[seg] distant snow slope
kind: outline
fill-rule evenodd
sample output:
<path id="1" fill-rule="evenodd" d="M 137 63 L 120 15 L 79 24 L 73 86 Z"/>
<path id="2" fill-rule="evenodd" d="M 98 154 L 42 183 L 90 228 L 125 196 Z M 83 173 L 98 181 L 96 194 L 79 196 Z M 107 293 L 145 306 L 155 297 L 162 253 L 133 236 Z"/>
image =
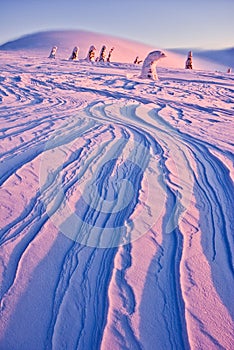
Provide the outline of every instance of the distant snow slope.
<path id="1" fill-rule="evenodd" d="M 199 58 L 203 59 L 208 60 L 214 64 L 218 65 L 221 64 L 226 66 L 226 72 L 229 67 L 233 69 L 234 69 L 234 47 L 230 48 L 218 50 L 206 50 L 192 49 L 194 58 Z M 171 50 L 172 52 L 185 55 L 191 48 L 187 49 L 173 49 Z"/>
<path id="2" fill-rule="evenodd" d="M 220 50 L 211 50 L 197 51 L 196 54 L 197 56 L 202 58 L 205 59 L 211 60 L 211 61 L 219 63 L 224 64 L 228 67 L 234 69 L 234 47 L 232 48 L 231 48 Z"/>
<path id="3" fill-rule="evenodd" d="M 72 62 L 59 57 L 53 61 L 28 51 L 0 51 L 0 150 L 1 154 L 0 191 L 1 199 L 0 222 L 0 348 L 6 350 L 76 349 L 80 350 L 139 349 L 152 350 L 181 349 L 233 349 L 233 230 L 234 214 L 233 184 L 234 76 L 230 74 L 163 68 L 158 68 L 159 82 L 139 79 L 140 68 L 129 64 L 90 64 L 83 62 Z M 52 40 L 47 45 L 58 44 Z"/>
<path id="4" fill-rule="evenodd" d="M 48 31 L 36 33 L 22 37 L 16 40 L 12 41 L 0 46 L 0 50 L 15 50 L 13 51 L 27 50 L 27 54 L 42 57 L 48 56 L 52 46 L 58 46 L 57 58 L 66 59 L 70 56 L 74 46 L 79 46 L 80 50 L 80 58 L 86 57 L 90 45 L 95 45 L 98 54 L 104 44 L 107 46 L 107 53 L 112 47 L 116 47 L 112 55 L 112 61 L 133 63 L 137 55 L 143 61 L 149 52 L 161 48 L 151 46 L 125 39 L 114 37 L 109 35 L 99 34 L 91 32 L 78 30 L 63 30 L 61 31 Z M 184 68 L 186 57 L 185 53 L 182 55 L 172 51 L 169 51 L 166 59 L 160 61 L 159 66 L 166 67 Z M 215 63 L 209 60 L 197 58 L 198 59 L 194 59 L 194 67 L 197 69 L 219 70 L 226 71 L 226 67 L 221 62 Z"/>

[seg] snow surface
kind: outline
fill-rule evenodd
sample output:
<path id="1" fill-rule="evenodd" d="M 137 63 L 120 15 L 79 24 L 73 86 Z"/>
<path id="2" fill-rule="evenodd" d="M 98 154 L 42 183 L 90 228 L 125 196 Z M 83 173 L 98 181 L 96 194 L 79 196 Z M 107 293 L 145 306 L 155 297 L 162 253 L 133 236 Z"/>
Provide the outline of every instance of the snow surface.
<path id="1" fill-rule="evenodd" d="M 233 349 L 233 207 L 233 145 L 234 75 L 224 73 L 158 67 L 159 81 L 155 82 L 138 78 L 141 67 L 130 64 L 116 63 L 106 64 L 69 61 L 59 57 L 54 60 L 37 56 L 27 51 L 0 51 L 1 209 L 0 261 L 1 305 L 0 348 L 5 350 L 30 349 L 160 349 Z"/>

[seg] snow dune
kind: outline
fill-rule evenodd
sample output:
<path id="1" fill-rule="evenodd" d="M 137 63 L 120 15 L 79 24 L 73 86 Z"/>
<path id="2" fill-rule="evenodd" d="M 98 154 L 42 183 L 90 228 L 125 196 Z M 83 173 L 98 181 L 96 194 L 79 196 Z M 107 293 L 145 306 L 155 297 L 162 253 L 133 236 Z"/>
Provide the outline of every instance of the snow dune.
<path id="1" fill-rule="evenodd" d="M 139 79 L 140 67 L 122 63 L 102 64 L 90 64 L 83 62 L 71 62 L 59 57 L 54 61 L 25 51 L 1 51 L 0 62 L 1 212 L 0 254 L 1 309 L 0 349 L 160 349 L 232 349 L 233 343 L 233 207 L 233 139 L 234 79 L 232 74 L 165 68 L 158 68 L 159 81 L 155 82 Z M 56 44 L 53 39 L 49 46 Z"/>

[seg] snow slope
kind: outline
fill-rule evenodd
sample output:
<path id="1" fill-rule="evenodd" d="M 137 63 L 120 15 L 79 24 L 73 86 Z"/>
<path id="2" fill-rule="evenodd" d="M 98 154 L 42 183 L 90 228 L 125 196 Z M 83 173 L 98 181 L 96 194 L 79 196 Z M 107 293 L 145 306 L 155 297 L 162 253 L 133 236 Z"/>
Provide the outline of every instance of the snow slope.
<path id="1" fill-rule="evenodd" d="M 194 58 L 201 58 L 207 60 L 212 63 L 217 65 L 221 64 L 226 67 L 226 72 L 228 68 L 230 68 L 234 69 L 234 47 L 230 48 L 217 50 L 206 50 L 192 49 L 193 54 Z M 169 50 L 170 53 L 170 51 L 174 53 L 186 55 L 191 48 L 188 49 L 173 49 Z"/>
<path id="2" fill-rule="evenodd" d="M 196 54 L 199 57 L 210 60 L 211 61 L 218 62 L 226 65 L 226 66 L 231 68 L 234 69 L 234 47 L 230 48 L 221 50 L 211 50 L 197 51 Z"/>
<path id="3" fill-rule="evenodd" d="M 159 82 L 138 79 L 140 68 L 127 64 L 90 64 L 83 62 L 71 62 L 61 58 L 51 60 L 26 52 L 0 51 L 1 211 L 0 255 L 1 309 L 0 348 L 5 350 L 30 349 L 135 349 L 226 349 L 231 350 L 233 345 L 233 207 L 233 141 L 234 79 L 232 74 L 164 68 L 158 68 Z"/>
<path id="4" fill-rule="evenodd" d="M 25 54 L 35 57 L 48 57 L 50 50 L 54 45 L 58 47 L 57 57 L 61 59 L 68 59 L 75 45 L 80 48 L 79 58 L 86 58 L 90 45 L 95 45 L 98 56 L 101 49 L 104 44 L 107 46 L 107 54 L 112 47 L 116 47 L 112 55 L 112 60 L 116 62 L 129 63 L 133 63 L 137 55 L 143 61 L 149 52 L 160 48 L 147 45 L 126 39 L 111 36 L 87 31 L 77 30 L 55 30 L 30 34 L 0 46 L 0 54 L 2 50 L 13 51 L 13 55 L 17 53 L 20 57 L 23 49 L 27 53 Z M 177 52 L 164 50 L 167 54 L 167 58 L 159 62 L 159 66 L 165 67 L 184 68 L 187 53 L 179 54 Z M 196 57 L 194 59 L 194 66 L 197 69 L 220 70 L 225 72 L 227 69 L 226 62 L 219 61 L 218 63 L 208 59 L 207 58 L 203 59 Z"/>

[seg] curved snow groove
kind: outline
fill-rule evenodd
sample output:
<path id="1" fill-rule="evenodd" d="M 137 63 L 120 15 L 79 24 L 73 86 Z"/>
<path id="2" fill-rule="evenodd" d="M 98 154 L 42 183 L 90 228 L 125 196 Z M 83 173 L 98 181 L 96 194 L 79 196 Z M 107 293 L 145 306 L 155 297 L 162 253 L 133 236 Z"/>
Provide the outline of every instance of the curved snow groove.
<path id="1" fill-rule="evenodd" d="M 223 188 L 221 191 L 220 182 L 221 177 L 222 179 L 223 173 L 226 173 L 225 178 L 225 182 L 227 181 L 228 184 L 230 178 L 227 172 L 224 167 L 220 172 L 216 173 L 216 175 L 219 179 L 217 184 L 216 186 L 213 182 L 212 187 L 214 186 L 215 190 L 211 189 L 212 192 L 207 196 L 208 201 L 206 202 L 209 203 L 210 199 L 208 198 L 212 198 L 210 204 L 212 205 L 217 202 L 217 198 L 216 194 L 215 194 L 218 189 L 222 196 L 223 197 L 219 199 L 221 203 L 220 202 L 218 211 L 219 210 L 221 217 L 220 222 L 222 223 L 223 221 L 223 228 L 221 227 L 217 227 L 217 230 L 214 225 L 211 225 L 211 228 L 215 229 L 218 233 L 224 232 L 224 237 L 226 236 L 226 222 L 228 222 L 228 226 L 230 227 L 230 225 L 232 214 L 229 216 L 221 213 L 223 213 L 227 210 L 231 199 L 229 194 L 233 192 L 231 183 L 230 182 L 227 186 L 228 190 L 227 189 L 226 191 L 224 187 L 224 193 L 223 192 Z M 194 147 L 192 149 L 195 159 L 197 159 L 197 155 L 199 147 L 200 146 L 202 142 L 198 140 L 198 144 L 192 137 L 186 137 L 186 135 L 175 133 L 171 129 L 168 125 L 168 128 L 175 138 L 175 139 L 179 141 L 180 149 L 187 157 L 187 162 L 188 162 L 187 166 L 189 169 L 189 161 L 191 157 L 188 156 L 188 152 L 184 151 L 184 146 L 181 150 L 182 145 L 188 145 L 189 153 L 191 153 L 191 146 L 190 145 L 191 143 Z M 216 266 L 211 265 L 212 270 L 216 272 L 212 272 L 214 277 L 216 279 L 222 278 L 222 270 L 225 269 L 228 277 L 224 278 L 228 281 L 230 281 L 232 277 L 232 274 L 229 274 L 228 269 L 227 271 L 225 266 L 227 266 L 225 262 L 220 261 L 220 265 L 216 265 Z M 221 298 L 227 307 L 231 307 L 225 301 L 225 299 L 230 300 L 231 290 L 227 293 L 223 293 L 223 291 L 219 289 L 220 283 L 217 279 L 217 286 L 215 282 L 215 288 L 217 288 L 217 292 L 219 293 Z M 220 257 L 226 249 L 226 256 L 228 262 L 229 260 L 230 264 L 231 269 L 231 265 L 230 244 L 227 240 L 224 245 L 220 251 Z M 177 348 L 182 346 L 183 347 L 187 348 L 187 341 L 185 336 L 185 339 L 181 341 L 182 340 L 175 340 L 169 345 L 167 346 L 171 346 Z M 164 149 L 165 145 L 165 140 L 168 138 L 162 138 L 159 132 L 158 132 L 156 138 L 155 136 L 156 139 L 161 141 L 160 143 L 163 147 Z M 165 133 L 166 132 L 162 130 L 162 124 L 166 124 L 165 123 L 161 121 L 156 127 L 157 131 L 161 130 L 160 131 Z M 184 305 L 183 307 L 182 297 L 180 297 L 180 313 L 182 312 L 183 315 L 183 311 Z M 189 177 L 186 179 L 182 178 L 182 179 L 179 179 L 179 183 L 182 180 L 183 185 L 183 189 L 187 188 L 185 187 L 186 183 L 183 181 L 188 179 Z M 179 291 L 178 286 L 174 286 L 173 285 L 172 290 L 177 290 L 177 298 L 179 294 Z M 180 259 L 178 259 L 177 272 L 178 273 L 174 275 L 179 275 L 179 272 L 178 267 L 180 263 Z M 121 115 L 119 115 L 117 120 L 117 117 L 115 117 L 115 122 L 120 122 L 120 119 Z M 150 124 L 146 123 L 146 118 L 141 122 L 148 126 Z M 173 188 L 173 184 L 172 182 L 168 180 L 169 186 Z M 135 120 L 136 116 L 131 109 L 131 111 L 131 118 L 133 115 Z M 176 249 L 178 252 L 181 248 L 181 242 Z M 205 151 L 205 153 L 203 149 L 202 155 L 207 154 L 209 154 L 208 150 Z M 196 178 L 196 174 L 193 172 L 192 174 L 192 178 Z M 205 224 L 206 220 L 207 219 L 204 219 L 201 215 L 201 219 Z M 169 301 L 174 298 L 171 298 L 171 295 L 167 295 L 169 296 L 167 297 Z M 211 165 L 214 167 L 216 166 L 217 160 Z M 207 177 L 200 173 L 201 179 Z M 207 256 L 208 260 L 211 264 L 212 263 L 212 259 L 211 259 Z M 205 188 L 209 188 L 211 186 L 207 183 Z M 184 334 L 185 329 L 185 325 L 184 324 L 182 334 Z M 102 119 L 104 115 L 106 117 L 107 112 L 106 114 L 102 113 Z M 153 341 L 157 339 L 157 337 L 154 338 L 156 339 L 152 339 L 151 343 L 151 345 Z M 172 212 L 170 206 L 168 211 L 168 212 Z M 206 247 L 204 247 L 204 251 L 208 252 Z M 230 239 L 230 235 L 231 231 L 229 231 L 229 237 Z M 225 243 L 226 238 L 225 240 L 225 237 L 224 240 L 222 243 Z M 198 177 L 196 181 L 200 181 Z M 181 334 L 179 330 L 177 334 Z M 203 163 L 205 163 L 205 161 L 203 158 Z M 165 164 L 164 165 L 164 169 L 166 169 Z M 206 171 L 210 173 L 209 169 Z M 179 184 L 177 181 L 177 188 Z M 204 232 L 207 232 L 206 231 L 204 227 Z M 147 300 L 150 299 L 151 301 L 151 298 L 147 298 Z M 139 123 L 138 125 L 138 131 L 139 129 Z M 222 206 L 224 206 L 224 209 L 222 209 Z M 165 280 L 163 284 L 164 286 L 165 284 Z M 167 337 L 167 333 L 164 335 Z M 130 121 L 130 126 L 131 124 L 131 119 Z M 176 206 L 178 207 L 178 202 Z M 224 216 L 224 215 L 226 216 L 226 220 Z M 229 207 L 232 208 L 232 205 Z M 220 267 L 223 265 L 223 268 Z M 124 335 L 121 336 L 124 338 Z M 133 106 L 131 106 L 132 110 Z M 129 124 L 129 120 L 128 118 L 128 122 Z M 146 129 L 147 131 L 146 127 L 143 129 Z M 164 312 L 165 314 L 165 310 L 164 308 Z M 161 332 L 161 328 L 160 326 L 160 330 Z M 225 199 L 226 196 L 227 199 Z M 154 127 L 155 129 L 155 124 Z M 214 193 L 214 198 L 213 196 Z M 141 315 L 142 317 L 142 312 Z M 174 321 L 173 317 L 172 318 Z M 143 323 L 144 325 L 144 320 Z M 146 338 L 145 341 L 146 343 Z M 163 344 L 162 347 L 163 349 Z M 224 194 L 224 198 L 223 195 Z"/>
<path id="2" fill-rule="evenodd" d="M 234 203 L 232 194 L 234 189 L 233 183 L 230 178 L 229 172 L 223 164 L 207 150 L 199 152 L 197 148 L 196 156 L 198 168 L 200 175 L 200 181 L 196 180 L 196 191 L 198 207 L 203 210 L 200 210 L 201 226 L 202 231 L 206 232 L 207 224 L 210 229 L 210 235 L 202 235 L 202 242 L 204 253 L 210 263 L 213 281 L 216 288 L 223 302 L 230 313 L 234 318 L 234 311 L 232 303 L 229 302 L 229 298 L 232 293 L 232 286 L 229 282 L 233 277 L 234 270 L 232 246 L 233 246 L 233 209 Z M 226 283 L 225 291 L 222 287 L 224 279 Z"/>
<path id="3" fill-rule="evenodd" d="M 37 74 L 34 78 L 23 71 L 20 75 L 2 78 L 0 94 L 3 103 L 8 103 L 8 107 L 0 106 L 2 118 L 1 142 L 2 162 L 1 182 L 4 195 L 10 197 L 19 182 L 24 188 L 22 209 L 17 211 L 12 200 L 12 213 L 1 233 L 0 248 L 3 253 L 0 262 L 2 285 L 1 316 L 4 321 L 2 335 L 4 348 L 11 349 L 22 343 L 28 349 L 152 349 L 186 349 L 231 348 L 231 303 L 233 267 L 232 255 L 233 187 L 229 169 L 221 159 L 232 158 L 230 137 L 221 142 L 215 124 L 220 124 L 226 133 L 231 119 L 233 90 L 225 82 L 209 85 L 210 74 L 193 73 L 194 80 L 164 78 L 160 83 L 147 83 L 103 74 L 97 88 L 90 83 L 95 81 L 97 73 L 93 72 L 87 81 L 77 73 Z M 126 228 L 122 237 L 126 245 L 106 249 L 107 241 L 100 234 L 106 229 L 121 227 Z M 82 225 L 92 233 L 91 225 L 100 229 L 90 247 L 80 244 L 79 227 L 74 225 L 72 213 L 79 217 Z M 41 277 L 45 289 L 39 293 L 34 293 Z M 49 223 L 55 224 L 53 236 L 46 228 Z M 122 206 L 130 197 L 132 201 L 126 211 Z M 120 195 L 124 180 L 128 180 L 122 196 Z M 73 231 L 69 233 L 63 214 Z M 27 263 L 31 252 L 36 252 L 35 256 Z M 35 181 L 34 189 L 30 188 L 31 178 Z M 36 320 L 30 310 L 37 310 Z M 39 253 L 42 242 L 45 254 Z M 42 304 L 46 297 L 48 309 Z M 206 129 L 211 126 L 210 135 Z M 90 243 L 91 233 L 86 242 Z M 50 247 L 45 248 L 49 239 Z M 28 317 L 22 317 L 25 311 Z M 132 198 L 131 185 L 134 189 Z"/>
<path id="4" fill-rule="evenodd" d="M 105 319 L 106 307 L 106 303 L 100 303 L 99 290 L 105 286 L 107 290 L 108 282 L 108 274 L 110 274 L 112 270 L 111 266 L 106 262 L 107 258 L 102 257 L 103 254 L 110 255 L 111 261 L 113 261 L 113 255 L 116 250 L 102 251 L 94 249 L 95 250 L 91 250 L 90 256 L 85 257 L 85 265 L 84 270 L 82 267 L 83 275 L 81 281 L 78 273 L 78 284 L 76 288 L 78 294 L 83 296 L 83 298 L 79 298 L 81 305 L 77 304 L 77 308 L 80 315 L 79 319 L 72 323 L 74 329 L 74 322 L 76 323 L 76 327 L 74 330 L 77 338 L 78 335 L 77 344 L 77 348 L 82 348 L 88 344 L 89 344 L 89 348 L 95 348 L 101 340 L 102 330 L 103 326 L 101 326 L 99 319 L 101 310 L 104 308 L 103 312 L 103 323 Z M 66 297 L 69 293 L 69 285 L 65 292 L 66 294 L 63 298 L 63 302 L 59 302 L 60 310 L 55 312 L 56 321 L 53 321 L 54 327 L 53 336 L 49 334 L 49 338 L 53 338 L 52 342 L 55 347 L 64 342 L 73 348 L 74 348 L 74 343 L 75 335 L 71 337 L 71 332 L 68 340 L 66 332 L 67 327 L 64 323 L 64 315 L 66 309 L 69 308 L 70 300 Z M 98 270 L 98 259 L 100 259 L 101 264 L 105 264 L 106 268 L 100 268 L 100 273 Z M 90 286 L 89 281 L 97 279 L 97 286 Z M 90 320 L 90 315 L 98 315 L 98 319 Z M 92 265 L 92 271 L 90 271 L 95 276 L 89 277 L 89 271 L 89 270 Z M 81 252 L 77 259 L 81 259 L 82 254 Z M 58 295 L 60 298 L 62 294 L 60 290 Z M 62 316 L 61 321 L 59 316 L 60 312 Z M 127 290 L 127 285 L 123 288 Z M 101 275 L 104 274 L 102 279 L 100 277 Z M 101 294 L 104 298 L 105 293 Z M 67 262 L 64 267 L 68 266 Z M 94 256 L 98 257 L 94 260 Z M 106 283 L 102 283 L 104 279 Z M 70 322 L 68 318 L 66 322 Z M 95 336 L 96 338 L 95 344 L 94 342 Z M 84 254 L 87 253 L 87 248 Z M 98 287 L 99 282 L 101 287 Z M 78 293 L 80 288 L 82 290 Z"/>
<path id="5" fill-rule="evenodd" d="M 64 284 L 57 287 L 55 299 L 55 304 L 58 309 L 54 308 L 54 320 L 52 320 L 53 327 L 49 327 L 52 331 L 48 336 L 48 348 L 58 348 L 61 344 L 65 344 L 71 348 L 91 348 L 99 347 L 105 322 L 105 316 L 108 305 L 105 297 L 108 286 L 109 276 L 112 270 L 112 263 L 115 250 L 107 250 L 85 249 L 80 248 L 79 245 L 75 244 L 69 258 L 64 266 L 64 271 L 69 270 L 69 266 L 76 256 L 80 270 L 82 266 L 82 276 L 78 269 L 73 268 L 73 273 L 69 276 L 68 285 Z M 71 312 L 71 317 L 66 317 L 67 312 Z M 94 279 L 96 283 L 93 285 L 89 282 Z M 59 282 L 63 281 L 62 275 Z M 71 331 L 67 332 L 68 326 Z"/>
<path id="6" fill-rule="evenodd" d="M 156 145 L 156 150 L 161 153 L 159 158 L 157 160 L 162 167 L 161 163 L 164 159 L 164 153 L 166 160 L 170 157 L 170 161 L 174 164 L 173 168 L 174 176 L 177 176 L 177 184 L 174 183 L 177 193 L 177 199 L 180 198 L 180 204 L 177 200 L 174 208 L 171 216 L 168 221 L 167 230 L 170 233 L 177 225 L 177 219 L 172 216 L 174 215 L 179 216 L 181 211 L 189 204 L 190 197 L 193 190 L 193 180 L 189 165 L 189 156 L 186 144 L 180 134 L 174 130 L 171 126 L 159 117 L 160 111 L 164 108 L 159 106 L 156 108 L 152 104 L 143 105 L 139 103 L 125 102 L 121 108 L 122 109 L 115 108 L 115 104 L 112 104 L 105 106 L 105 112 L 103 113 L 103 107 L 98 105 L 92 108 L 91 112 L 94 117 L 99 118 L 99 114 L 101 114 L 108 118 L 108 115 L 114 116 L 114 121 L 126 127 L 126 119 L 128 123 L 128 128 L 131 127 L 135 130 L 140 130 L 145 139 L 149 138 L 148 142 L 152 145 L 152 139 Z M 181 170 L 188 167 L 188 171 L 183 171 Z M 166 166 L 164 166 L 165 171 L 168 171 Z M 170 176 L 166 179 L 170 181 Z M 151 157 L 155 157 L 154 153 Z"/>
<path id="7" fill-rule="evenodd" d="M 129 122 L 131 127 L 134 131 L 138 126 L 138 132 L 142 130 L 141 124 L 146 124 L 149 130 L 149 126 L 153 127 L 153 130 L 156 130 L 157 136 L 151 137 L 152 139 L 157 140 L 163 141 L 162 144 L 164 149 L 164 144 L 169 145 L 165 142 L 172 142 L 170 137 L 168 135 L 168 141 L 166 137 L 163 138 L 164 134 L 167 136 L 167 132 L 160 123 L 145 121 L 146 115 L 150 111 L 141 115 L 145 108 L 143 106 L 142 110 L 138 111 L 138 116 L 136 111 L 142 107 L 138 104 L 134 105 L 126 103 L 126 111 L 124 106 L 124 109 L 118 110 L 115 105 L 110 104 L 106 106 L 101 105 L 93 106 L 90 112 L 93 118 L 99 118 L 99 115 L 107 119 L 109 115 L 115 118 L 115 122 L 129 129 Z M 121 303 L 126 311 L 124 315 L 116 310 L 115 317 L 121 328 L 125 332 L 121 335 L 121 339 L 131 339 L 131 343 L 132 345 L 135 338 L 136 344 L 138 344 L 138 341 L 135 337 L 134 332 L 131 328 L 130 318 L 135 309 L 136 308 L 132 306 L 135 304 L 134 299 L 134 294 L 133 290 L 124 280 L 125 271 L 131 266 L 128 264 L 123 264 L 122 270 L 116 270 L 116 274 L 115 281 L 116 285 L 120 291 Z M 161 176 L 166 177 L 168 184 L 172 183 L 171 182 L 169 176 L 165 174 L 170 172 L 166 170 L 165 160 L 162 152 L 162 148 L 157 147 L 161 153 L 160 155 L 161 159 L 160 164 L 163 165 L 164 170 L 162 172 Z M 178 283 L 173 282 L 169 292 L 177 291 L 175 297 L 171 299 L 171 295 L 167 296 L 168 302 L 164 301 L 164 304 L 170 302 L 170 300 L 176 300 L 178 297 L 180 288 Z M 183 340 L 178 340 L 171 341 L 174 347 L 186 347 L 186 345 L 183 346 Z M 174 258 L 177 250 L 180 251 L 181 249 L 180 244 L 177 246 L 174 242 L 173 244 L 175 250 L 176 251 L 172 250 L 171 257 L 172 261 Z M 132 118 L 134 122 L 128 121 L 128 126 L 126 126 L 124 122 L 127 119 L 124 119 L 125 115 L 122 111 L 127 112 L 127 116 Z M 169 213 L 173 212 L 173 207 L 175 207 L 175 203 L 174 203 L 168 207 L 168 212 L 169 222 L 171 216 Z M 183 314 L 183 306 L 180 306 L 177 312 Z M 174 323 L 174 316 L 170 316 L 170 312 L 168 316 L 171 320 L 170 323 Z M 178 257 L 177 266 L 174 270 L 178 272 L 178 268 L 180 259 Z M 122 343 L 121 348 L 128 348 L 127 344 Z M 186 333 L 186 328 L 184 325 L 182 334 Z M 179 220 L 176 214 L 173 220 Z M 155 319 L 155 315 L 153 315 L 153 320 L 149 319 L 149 323 Z M 179 326 L 180 331 L 177 331 L 179 335 L 181 332 L 181 326 Z M 183 302 L 179 300 L 181 297 L 178 300 L 180 305 Z M 141 347 L 139 342 L 139 346 L 135 345 L 136 348 Z M 168 336 L 169 332 L 167 329 L 166 336 Z M 108 108 L 112 108 L 112 111 L 108 110 Z M 169 264 L 169 268 L 171 269 L 171 264 Z M 146 133 L 142 132 L 142 136 Z M 137 120 L 138 124 L 134 121 Z M 144 343 L 146 340 L 144 338 Z M 151 134 L 152 136 L 152 129 Z"/>

